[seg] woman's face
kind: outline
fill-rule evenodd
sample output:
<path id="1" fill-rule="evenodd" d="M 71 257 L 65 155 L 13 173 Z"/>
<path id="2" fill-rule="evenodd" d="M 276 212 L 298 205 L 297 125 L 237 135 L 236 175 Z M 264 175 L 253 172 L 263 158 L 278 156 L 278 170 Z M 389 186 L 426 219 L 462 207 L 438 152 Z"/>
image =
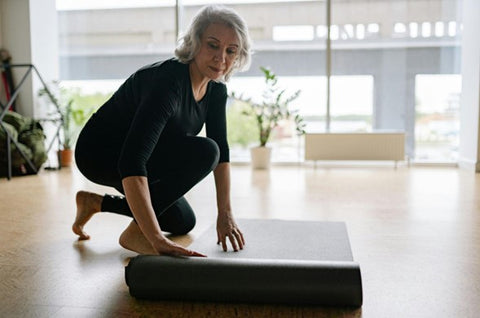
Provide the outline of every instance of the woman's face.
<path id="1" fill-rule="evenodd" d="M 217 80 L 227 73 L 231 69 L 238 54 L 239 46 L 239 41 L 234 30 L 226 25 L 217 23 L 212 23 L 207 27 L 202 36 L 200 49 L 194 59 L 194 61 L 199 71 L 203 76 L 213 80 Z"/>

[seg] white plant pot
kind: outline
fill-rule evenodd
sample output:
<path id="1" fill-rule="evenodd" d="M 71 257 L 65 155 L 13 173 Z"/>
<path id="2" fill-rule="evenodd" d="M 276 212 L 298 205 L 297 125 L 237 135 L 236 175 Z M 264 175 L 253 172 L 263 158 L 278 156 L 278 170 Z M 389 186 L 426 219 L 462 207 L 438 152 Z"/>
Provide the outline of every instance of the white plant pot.
<path id="1" fill-rule="evenodd" d="M 256 147 L 252 147 L 251 150 L 251 156 L 252 168 L 255 169 L 268 169 L 270 166 L 271 150 L 273 150 L 269 147 L 263 147 L 260 146 Z"/>

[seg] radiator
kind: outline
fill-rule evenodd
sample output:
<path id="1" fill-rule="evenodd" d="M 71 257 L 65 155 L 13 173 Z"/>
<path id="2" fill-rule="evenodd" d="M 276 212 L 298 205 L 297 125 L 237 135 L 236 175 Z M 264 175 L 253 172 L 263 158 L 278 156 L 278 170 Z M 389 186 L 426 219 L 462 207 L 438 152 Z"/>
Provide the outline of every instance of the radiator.
<path id="1" fill-rule="evenodd" d="M 392 160 L 396 162 L 405 160 L 405 132 L 375 132 L 373 133 L 307 133 L 305 136 L 305 160 Z"/>

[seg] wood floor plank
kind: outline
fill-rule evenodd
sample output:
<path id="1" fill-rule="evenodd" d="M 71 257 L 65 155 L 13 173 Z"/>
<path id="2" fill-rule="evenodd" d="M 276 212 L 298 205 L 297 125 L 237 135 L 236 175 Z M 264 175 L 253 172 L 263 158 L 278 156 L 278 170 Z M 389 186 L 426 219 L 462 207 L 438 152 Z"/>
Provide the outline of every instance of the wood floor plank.
<path id="1" fill-rule="evenodd" d="M 361 264 L 365 305 L 360 309 L 190 302 L 150 302 L 131 298 L 124 280 L 124 267 L 134 254 L 118 246 L 118 236 L 131 220 L 125 217 L 107 213 L 96 214 L 85 228 L 92 237 L 90 241 L 78 242 L 70 229 L 75 213 L 74 194 L 80 189 L 104 193 L 117 193 L 110 189 L 90 183 L 74 168 L 53 172 L 42 171 L 39 175 L 0 180 L 0 317 L 324 317 L 478 317 L 480 309 L 480 175 L 453 168 L 406 167 L 322 166 L 315 169 L 307 166 L 273 167 L 268 171 L 253 171 L 247 166 L 232 166 L 232 200 L 235 216 L 245 218 L 329 221 L 346 221 L 355 260 Z M 197 214 L 197 225 L 189 235 L 175 238 L 180 244 L 188 245 L 215 221 L 216 213 L 214 180 L 209 176 L 186 195 Z"/>

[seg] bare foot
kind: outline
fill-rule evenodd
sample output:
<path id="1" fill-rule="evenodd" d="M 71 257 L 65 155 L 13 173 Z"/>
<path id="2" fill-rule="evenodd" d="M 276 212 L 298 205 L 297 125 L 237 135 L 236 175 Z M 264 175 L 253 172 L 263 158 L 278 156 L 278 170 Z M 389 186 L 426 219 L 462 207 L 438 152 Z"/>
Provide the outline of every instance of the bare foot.
<path id="1" fill-rule="evenodd" d="M 136 222 L 132 221 L 129 225 L 119 237 L 119 244 L 126 249 L 133 251 L 140 254 L 158 254 L 154 249 L 150 243 L 145 237 Z"/>
<path id="2" fill-rule="evenodd" d="M 103 198 L 102 196 L 94 193 L 83 191 L 79 191 L 76 195 L 77 212 L 75 221 L 72 227 L 73 232 L 79 236 L 79 240 L 86 240 L 91 237 L 85 232 L 84 233 L 83 227 L 89 220 L 93 215 L 101 210 L 101 205 Z"/>

